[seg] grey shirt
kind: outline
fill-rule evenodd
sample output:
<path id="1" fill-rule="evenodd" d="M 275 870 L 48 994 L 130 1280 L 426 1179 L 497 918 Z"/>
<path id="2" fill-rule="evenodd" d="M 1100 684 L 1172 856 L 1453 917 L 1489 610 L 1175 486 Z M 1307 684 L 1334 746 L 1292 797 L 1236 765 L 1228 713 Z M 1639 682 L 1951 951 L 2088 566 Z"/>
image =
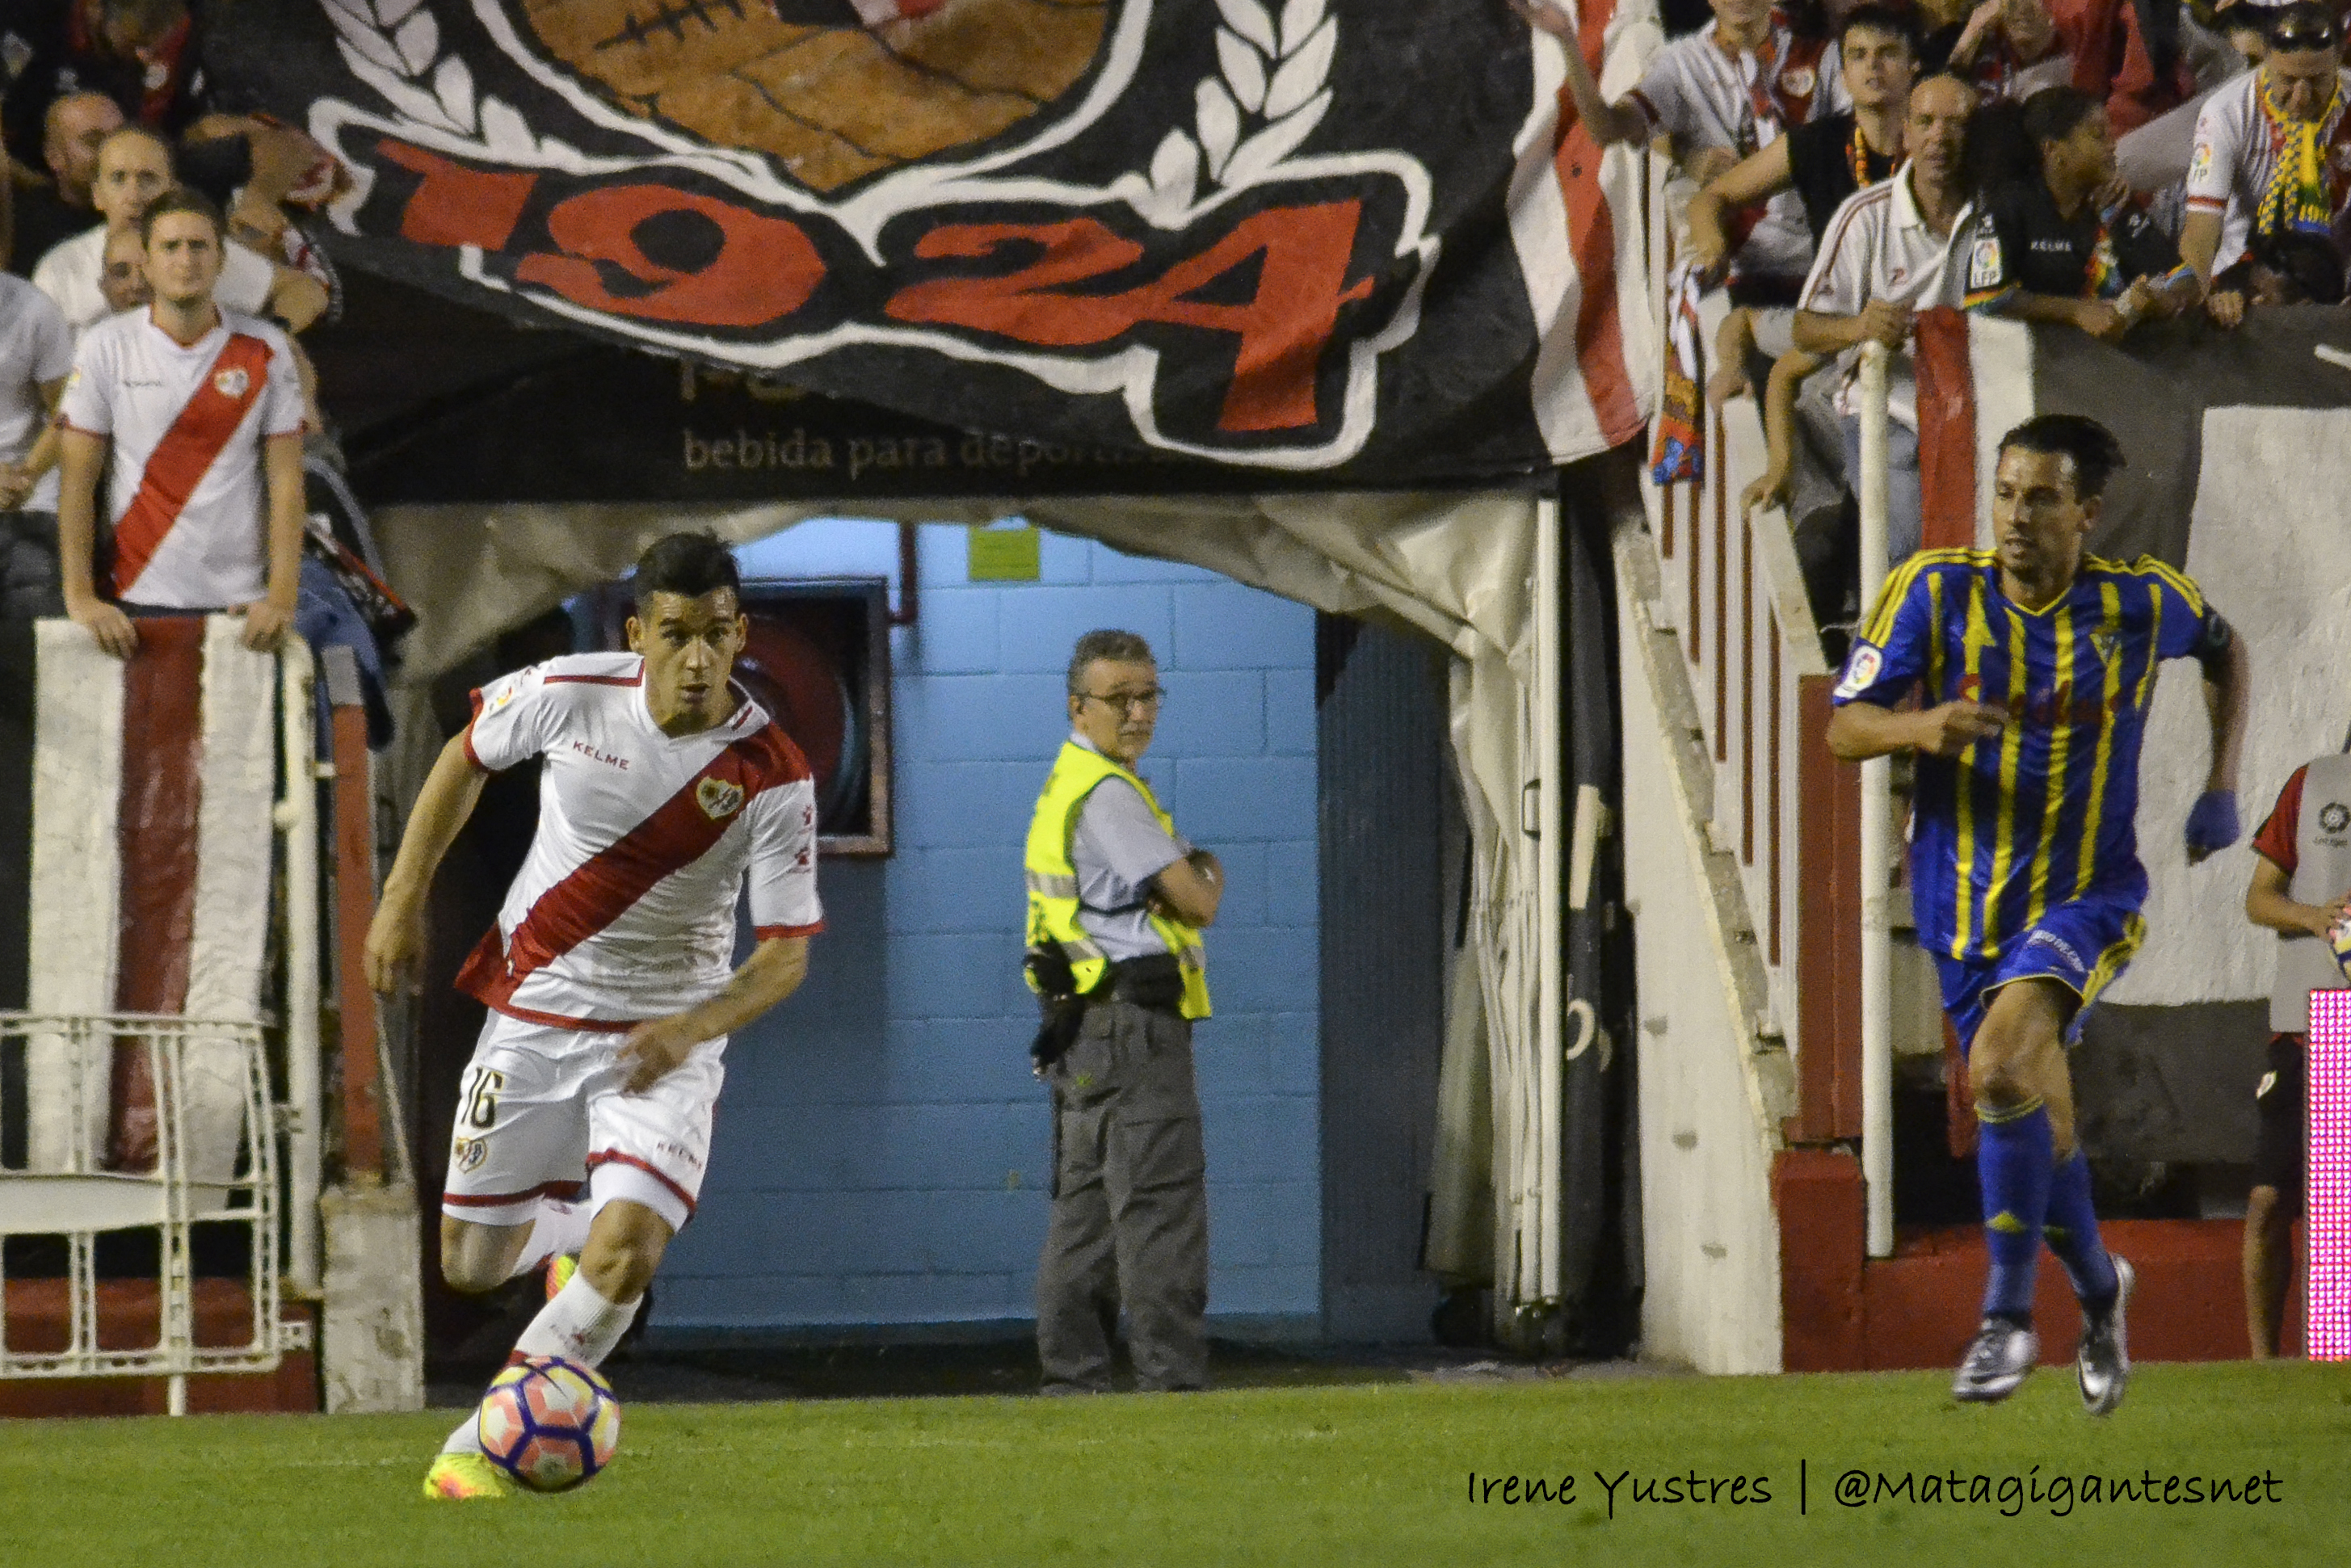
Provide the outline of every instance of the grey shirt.
<path id="1" fill-rule="evenodd" d="M 1070 850 L 1080 902 L 1078 923 L 1113 962 L 1169 952 L 1167 945 L 1151 925 L 1146 902 L 1151 880 L 1194 848 L 1188 841 L 1164 830 L 1139 791 L 1123 779 L 1109 778 L 1091 790 L 1079 814 Z M 1074 735 L 1071 742 L 1091 750 L 1098 750 Z"/>

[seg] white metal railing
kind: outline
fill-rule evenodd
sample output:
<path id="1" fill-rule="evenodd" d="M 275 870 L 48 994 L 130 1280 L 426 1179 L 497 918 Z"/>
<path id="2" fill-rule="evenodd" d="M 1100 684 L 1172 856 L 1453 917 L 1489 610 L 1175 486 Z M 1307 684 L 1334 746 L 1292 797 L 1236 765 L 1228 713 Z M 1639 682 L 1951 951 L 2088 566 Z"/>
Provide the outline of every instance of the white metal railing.
<path id="1" fill-rule="evenodd" d="M 45 1280 L 9 1280 L 0 1263 L 0 1377 L 45 1378 L 136 1375 L 168 1377 L 172 1414 L 185 1410 L 185 1378 L 192 1375 L 272 1370 L 307 1325 L 280 1322 L 277 1130 L 263 1040 L 256 1024 L 136 1014 L 58 1016 L 0 1012 L 0 1048 L 49 1054 L 72 1127 L 88 1126 L 105 1118 L 118 1051 L 143 1052 L 155 1094 L 156 1151 L 152 1168 L 135 1172 L 104 1168 L 99 1143 L 71 1138 L 53 1169 L 0 1166 L 0 1237 L 53 1236 L 66 1246 L 59 1334 L 37 1332 L 29 1308 L 38 1293 L 57 1287 Z M 101 1333 L 97 1249 L 99 1236 L 130 1229 L 157 1233 L 154 1341 L 125 1347 Z M 193 1271 L 192 1238 L 196 1225 L 241 1227 L 248 1232 L 249 1261 L 243 1276 L 250 1329 L 242 1343 L 199 1343 L 197 1283 Z M 214 1111 L 233 1103 L 234 1118 L 207 1115 L 192 1127 L 191 1104 L 201 1098 Z M 25 1109 L 0 1104 L 0 1122 Z"/>
<path id="2" fill-rule="evenodd" d="M 1860 924 L 1859 981 L 1863 1170 L 1865 1202 L 1865 1248 L 1868 1257 L 1890 1257 L 1894 1251 L 1891 987 L 1893 899 L 1887 871 L 1892 836 L 1891 760 L 1882 756 L 1861 764 L 1859 808 Z M 1859 473 L 1854 476 L 1858 510 L 1859 603 L 1867 615 L 1889 571 L 1887 427 L 1888 419 L 1887 349 L 1874 340 L 1863 346 L 1859 370 Z"/>

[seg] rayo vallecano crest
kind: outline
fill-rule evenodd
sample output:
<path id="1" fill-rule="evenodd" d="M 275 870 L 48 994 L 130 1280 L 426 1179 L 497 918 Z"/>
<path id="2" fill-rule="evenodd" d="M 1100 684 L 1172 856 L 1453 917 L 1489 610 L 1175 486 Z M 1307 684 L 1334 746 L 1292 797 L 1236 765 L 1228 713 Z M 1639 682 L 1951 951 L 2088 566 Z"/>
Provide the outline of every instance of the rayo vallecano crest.
<path id="1" fill-rule="evenodd" d="M 706 776 L 698 780 L 695 791 L 696 802 L 705 814 L 714 821 L 723 821 L 739 810 L 745 800 L 745 790 L 740 784 L 714 776 Z"/>
<path id="2" fill-rule="evenodd" d="M 908 350 L 933 357 L 927 374 L 1015 375 L 1041 397 L 1088 400 L 1099 426 L 1162 450 L 1304 470 L 1334 465 L 1363 449 L 1376 413 L 1381 359 L 1412 339 L 1437 252 L 1430 175 L 1418 154 L 1357 130 L 1345 109 L 1393 99 L 1395 32 L 1325 0 L 319 0 L 343 78 L 308 97 L 308 128 L 360 176 L 331 215 L 349 237 L 401 246 L 396 271 L 706 360 L 776 372 L 832 356 L 904 376 Z"/>

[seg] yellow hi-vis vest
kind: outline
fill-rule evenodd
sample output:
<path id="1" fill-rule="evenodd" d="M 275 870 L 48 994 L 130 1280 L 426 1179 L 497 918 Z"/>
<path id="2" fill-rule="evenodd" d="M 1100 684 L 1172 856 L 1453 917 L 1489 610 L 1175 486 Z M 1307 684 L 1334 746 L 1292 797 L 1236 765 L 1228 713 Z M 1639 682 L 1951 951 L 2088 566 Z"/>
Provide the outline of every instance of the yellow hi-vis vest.
<path id="1" fill-rule="evenodd" d="M 1107 779 L 1120 778 L 1134 787 L 1163 828 L 1174 837 L 1175 826 L 1141 778 L 1104 756 L 1072 742 L 1065 742 L 1038 801 L 1027 841 L 1025 858 L 1029 946 L 1057 942 L 1072 967 L 1079 992 L 1091 991 L 1102 981 L 1109 960 L 1079 923 L 1078 883 L 1070 851 L 1080 810 L 1091 792 Z M 1177 959 L 1183 976 L 1182 1016 L 1190 1020 L 1210 1015 L 1204 948 L 1196 928 L 1155 911 L 1149 922 Z"/>

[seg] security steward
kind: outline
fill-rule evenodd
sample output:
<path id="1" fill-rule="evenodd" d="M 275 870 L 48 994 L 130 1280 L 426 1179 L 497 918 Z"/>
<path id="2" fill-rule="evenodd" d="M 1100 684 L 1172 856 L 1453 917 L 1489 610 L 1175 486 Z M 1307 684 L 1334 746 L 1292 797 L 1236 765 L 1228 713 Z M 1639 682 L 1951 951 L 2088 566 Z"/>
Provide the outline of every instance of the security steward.
<path id="1" fill-rule="evenodd" d="M 1092 631 L 1078 640 L 1068 668 L 1068 701 L 1073 729 L 1044 785 L 1027 839 L 1028 977 L 1041 999 L 1045 1019 L 1032 1050 L 1038 1074 L 1052 1091 L 1055 1144 L 1052 1206 L 1037 1281 L 1039 1347 L 1046 1394 L 1110 1390 L 1110 1330 L 1124 1307 L 1138 1391 L 1195 1390 L 1206 1385 L 1207 1244 L 1204 1155 L 1191 1044 L 1192 1022 L 1210 1013 L 1200 930 L 1213 923 L 1224 885 L 1217 858 L 1184 840 L 1134 768 L 1152 740 L 1163 695 L 1149 644 L 1127 631 Z"/>

